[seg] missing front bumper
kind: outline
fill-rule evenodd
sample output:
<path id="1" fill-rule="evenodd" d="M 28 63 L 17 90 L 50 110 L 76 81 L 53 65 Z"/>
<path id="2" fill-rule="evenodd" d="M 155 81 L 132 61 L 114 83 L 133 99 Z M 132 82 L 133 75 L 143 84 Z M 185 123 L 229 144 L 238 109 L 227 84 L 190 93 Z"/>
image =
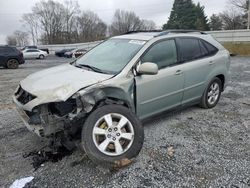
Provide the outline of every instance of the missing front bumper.
<path id="1" fill-rule="evenodd" d="M 46 136 L 45 135 L 44 129 L 42 125 L 40 124 L 41 125 L 35 124 L 37 125 L 27 123 L 30 121 L 30 117 L 26 114 L 24 110 L 23 110 L 18 107 L 16 109 L 22 120 L 29 131 L 33 132 L 39 136 L 42 137 Z"/>

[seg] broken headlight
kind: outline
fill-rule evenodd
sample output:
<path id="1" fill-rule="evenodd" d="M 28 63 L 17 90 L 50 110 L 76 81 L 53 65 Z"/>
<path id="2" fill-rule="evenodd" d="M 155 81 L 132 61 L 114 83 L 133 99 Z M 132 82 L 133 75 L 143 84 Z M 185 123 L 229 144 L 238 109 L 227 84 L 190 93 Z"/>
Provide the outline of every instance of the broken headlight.
<path id="1" fill-rule="evenodd" d="M 61 117 L 73 112 L 75 110 L 76 110 L 77 105 L 76 104 L 76 100 L 74 99 L 70 99 L 64 102 L 59 102 L 51 103 L 49 104 L 49 108 L 51 113 Z"/>

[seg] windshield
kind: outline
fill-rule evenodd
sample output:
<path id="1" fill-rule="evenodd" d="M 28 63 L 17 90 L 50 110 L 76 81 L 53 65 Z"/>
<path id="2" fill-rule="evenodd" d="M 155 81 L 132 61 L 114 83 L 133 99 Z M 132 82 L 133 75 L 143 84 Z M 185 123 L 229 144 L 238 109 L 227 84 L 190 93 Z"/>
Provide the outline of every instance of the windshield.
<path id="1" fill-rule="evenodd" d="M 86 66 L 90 66 L 110 74 L 114 74 L 120 72 L 135 55 L 142 47 L 145 43 L 146 42 L 141 40 L 119 39 L 111 39 L 102 43 L 88 52 L 83 56 L 76 61 L 76 65 Z"/>

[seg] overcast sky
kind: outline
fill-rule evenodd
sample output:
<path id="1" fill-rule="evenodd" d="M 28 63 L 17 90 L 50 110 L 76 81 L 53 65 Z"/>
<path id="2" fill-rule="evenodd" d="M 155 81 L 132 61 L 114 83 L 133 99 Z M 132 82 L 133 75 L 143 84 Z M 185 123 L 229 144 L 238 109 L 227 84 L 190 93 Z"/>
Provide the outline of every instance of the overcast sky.
<path id="1" fill-rule="evenodd" d="M 170 14 L 172 6 L 174 0 L 111 0 L 78 0 L 79 5 L 81 10 L 91 10 L 95 12 L 99 15 L 101 19 L 107 23 L 111 23 L 113 14 L 116 9 L 122 9 L 126 10 L 133 11 L 139 16 L 144 19 L 154 20 L 159 28 L 166 22 Z M 17 29 L 21 30 L 25 30 L 25 29 L 20 21 L 22 14 L 31 12 L 31 8 L 34 4 L 41 0 L 0 0 L 0 44 L 5 44 L 6 36 L 11 34 Z M 227 0 L 192 0 L 196 3 L 199 2 L 205 6 L 205 13 L 209 16 L 214 13 L 218 13 L 224 11 Z M 55 0 L 62 3 L 65 0 Z"/>

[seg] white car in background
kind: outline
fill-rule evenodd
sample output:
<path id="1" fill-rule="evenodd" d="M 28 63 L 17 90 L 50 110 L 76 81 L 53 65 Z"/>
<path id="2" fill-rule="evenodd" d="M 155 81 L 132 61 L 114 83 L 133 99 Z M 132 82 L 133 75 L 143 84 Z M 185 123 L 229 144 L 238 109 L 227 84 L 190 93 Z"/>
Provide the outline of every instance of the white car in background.
<path id="1" fill-rule="evenodd" d="M 47 52 L 37 49 L 26 49 L 22 51 L 23 53 L 24 59 L 35 59 L 33 58 L 39 59 L 43 59 L 48 56 Z"/>

